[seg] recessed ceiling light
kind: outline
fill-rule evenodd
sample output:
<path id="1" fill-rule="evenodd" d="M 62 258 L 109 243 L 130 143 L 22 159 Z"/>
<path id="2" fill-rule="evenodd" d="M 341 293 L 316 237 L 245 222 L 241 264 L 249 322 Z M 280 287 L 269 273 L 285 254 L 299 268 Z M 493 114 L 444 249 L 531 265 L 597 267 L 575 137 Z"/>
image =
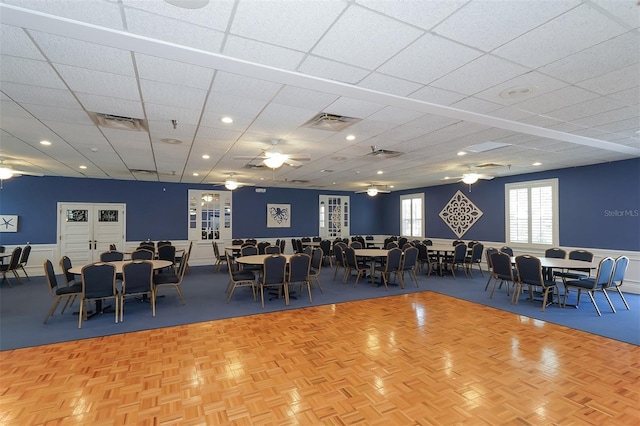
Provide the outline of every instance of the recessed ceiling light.
<path id="1" fill-rule="evenodd" d="M 80 165 L 79 168 L 82 169 L 87 169 L 87 166 L 84 165 Z"/>
<path id="2" fill-rule="evenodd" d="M 184 142 L 180 140 L 172 138 L 162 138 L 161 141 L 168 144 L 172 144 L 174 145 L 181 144 Z"/>
<path id="3" fill-rule="evenodd" d="M 530 86 L 516 86 L 505 90 L 500 92 L 499 96 L 503 98 L 519 98 L 531 95 L 537 93 L 538 87 L 534 85 Z"/>
<path id="4" fill-rule="evenodd" d="M 191 175 L 195 176 L 199 176 L 200 175 L 196 172 L 195 172 Z"/>
<path id="5" fill-rule="evenodd" d="M 42 140 L 41 139 L 40 144 L 46 146 L 50 146 L 51 144 L 51 142 L 46 140 Z"/>
<path id="6" fill-rule="evenodd" d="M 93 147 L 89 149 L 91 150 L 90 151 L 94 153 L 98 152 L 98 148 Z"/>
<path id="7" fill-rule="evenodd" d="M 205 159 L 209 159 L 210 157 L 209 155 L 205 154 L 201 156 L 203 157 L 201 158 Z"/>
<path id="8" fill-rule="evenodd" d="M 463 156 L 467 154 L 465 151 L 460 151 L 458 152 L 457 153 L 458 156 Z"/>
<path id="9" fill-rule="evenodd" d="M 377 173 L 379 175 L 383 174 L 383 171 L 382 170 L 378 170 Z"/>
<path id="10" fill-rule="evenodd" d="M 350 141 L 354 140 L 356 139 L 355 135 L 348 135 L 347 137 L 346 135 L 346 139 Z"/>
<path id="11" fill-rule="evenodd" d="M 445 176 L 443 179 L 443 180 L 447 180 L 451 178 L 449 176 Z"/>
<path id="12" fill-rule="evenodd" d="M 227 124 L 233 123 L 233 119 L 230 117 L 222 117 L 220 121 Z"/>
<path id="13" fill-rule="evenodd" d="M 543 164 L 540 162 L 535 162 L 531 164 L 534 166 L 539 166 Z"/>

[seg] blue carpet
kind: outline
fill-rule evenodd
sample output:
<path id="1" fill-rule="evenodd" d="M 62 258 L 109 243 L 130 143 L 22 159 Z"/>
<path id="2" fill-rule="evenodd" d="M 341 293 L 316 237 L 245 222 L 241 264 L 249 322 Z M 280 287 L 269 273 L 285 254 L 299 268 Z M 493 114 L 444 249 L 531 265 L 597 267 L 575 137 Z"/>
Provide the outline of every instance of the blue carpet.
<path id="1" fill-rule="evenodd" d="M 253 299 L 249 289 L 243 288 L 237 290 L 230 303 L 225 304 L 225 290 L 228 279 L 226 272 L 214 273 L 211 267 L 192 267 L 182 286 L 187 305 L 182 304 L 174 290 L 168 288 L 163 290 L 164 297 L 158 299 L 156 317 L 152 317 L 150 304 L 132 299 L 125 304 L 124 323 L 114 324 L 114 313 L 98 315 L 84 322 L 82 330 L 77 328 L 77 317 L 72 312 L 77 310 L 77 302 L 62 315 L 59 309 L 46 324 L 41 323 L 52 302 L 44 277 L 35 277 L 10 289 L 5 283 L 0 288 L 0 350 L 6 350 L 178 325 L 311 306 L 305 293 L 287 307 L 282 299 L 266 300 L 264 310 Z M 354 288 L 352 279 L 345 284 L 339 280 L 333 281 L 333 270 L 324 267 L 321 278 L 324 292 L 313 289 L 313 305 L 321 305 L 425 291 L 432 291 L 514 313 L 634 344 L 640 346 L 640 295 L 625 294 L 632 310 L 627 311 L 616 293 L 611 296 L 618 313 L 612 313 L 603 296 L 599 295 L 597 300 L 603 316 L 599 317 L 585 296 L 579 309 L 550 306 L 542 313 L 540 303 L 529 302 L 523 297 L 518 305 L 511 305 L 504 289 L 496 291 L 492 300 L 484 290 L 486 280 L 475 271 L 475 278 L 429 277 L 419 275 L 420 288 L 416 288 L 414 282 L 408 282 L 405 291 L 396 286 L 390 287 L 389 291 L 362 281 Z"/>

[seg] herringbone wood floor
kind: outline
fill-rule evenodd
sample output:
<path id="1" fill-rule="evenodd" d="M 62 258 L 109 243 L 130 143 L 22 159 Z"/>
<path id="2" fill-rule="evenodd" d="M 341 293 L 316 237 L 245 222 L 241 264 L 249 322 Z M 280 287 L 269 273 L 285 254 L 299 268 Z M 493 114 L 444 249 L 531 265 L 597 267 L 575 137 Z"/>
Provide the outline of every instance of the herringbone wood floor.
<path id="1" fill-rule="evenodd" d="M 640 351 L 638 347 L 429 292 L 425 292 L 216 321 L 3 352 L 0 353 L 0 423 L 6 425 L 48 425 L 81 424 L 102 425 L 335 424 L 398 425 L 507 424 L 530 425 L 640 425 Z"/>

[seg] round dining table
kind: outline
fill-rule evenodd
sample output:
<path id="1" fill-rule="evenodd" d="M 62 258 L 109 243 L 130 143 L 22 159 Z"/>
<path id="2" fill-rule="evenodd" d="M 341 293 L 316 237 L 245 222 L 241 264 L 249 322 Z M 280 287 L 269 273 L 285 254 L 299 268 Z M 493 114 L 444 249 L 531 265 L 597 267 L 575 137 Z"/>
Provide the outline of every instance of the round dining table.
<path id="1" fill-rule="evenodd" d="M 172 262 L 167 260 L 150 260 L 153 265 L 153 269 L 160 269 L 168 267 L 172 265 Z M 104 262 L 115 266 L 115 273 L 122 273 L 124 264 L 133 262 L 130 260 L 125 260 L 121 261 Z M 69 269 L 69 272 L 73 274 L 81 275 L 82 270 L 85 265 L 80 266 L 76 266 Z M 101 263 L 100 261 L 95 263 Z"/>
<path id="2" fill-rule="evenodd" d="M 241 256 L 236 258 L 236 262 L 241 264 L 260 265 L 264 263 L 265 258 L 272 256 L 272 254 L 259 254 L 257 255 L 253 255 Z M 292 254 L 282 254 L 279 256 L 284 256 L 288 262 L 291 257 L 295 255 Z"/>

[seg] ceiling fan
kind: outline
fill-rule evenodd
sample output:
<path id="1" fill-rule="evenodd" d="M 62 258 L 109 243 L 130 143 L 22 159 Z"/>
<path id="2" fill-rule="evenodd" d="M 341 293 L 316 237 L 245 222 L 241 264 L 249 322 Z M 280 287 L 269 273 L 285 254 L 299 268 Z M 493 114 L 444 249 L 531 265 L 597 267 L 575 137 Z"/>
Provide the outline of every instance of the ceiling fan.
<path id="1" fill-rule="evenodd" d="M 389 193 L 391 192 L 386 185 L 382 185 L 370 184 L 367 188 L 359 191 L 356 191 L 356 193 L 366 193 L 371 197 L 373 197 L 380 193 Z"/>
<path id="2" fill-rule="evenodd" d="M 247 160 L 262 159 L 262 163 L 266 166 L 272 169 L 276 169 L 280 167 L 284 164 L 294 167 L 300 167 L 303 161 L 310 161 L 310 158 L 308 154 L 283 154 L 280 149 L 277 148 L 279 141 L 277 140 L 271 140 L 271 145 L 269 148 L 263 149 L 260 155 L 254 156 L 237 156 L 233 159 Z"/>
<path id="3" fill-rule="evenodd" d="M 491 180 L 495 178 L 495 175 L 485 174 L 472 172 L 470 167 L 468 171 L 461 176 L 453 177 L 446 177 L 441 180 L 446 180 L 457 179 L 457 182 L 463 182 L 469 186 L 469 192 L 471 192 L 471 185 L 475 184 L 479 180 Z"/>
<path id="4" fill-rule="evenodd" d="M 26 175 L 42 177 L 44 175 L 41 173 L 32 172 L 21 170 L 15 169 L 7 164 L 6 165 L 6 160 L 0 160 L 0 181 L 12 178 L 12 177 L 17 176 Z"/>
<path id="5" fill-rule="evenodd" d="M 226 189 L 233 191 L 234 190 L 240 187 L 247 186 L 254 186 L 256 185 L 251 183 L 239 182 L 235 177 L 235 173 L 229 173 L 227 179 L 223 182 L 212 182 L 215 186 L 220 186 L 224 185 Z"/>

